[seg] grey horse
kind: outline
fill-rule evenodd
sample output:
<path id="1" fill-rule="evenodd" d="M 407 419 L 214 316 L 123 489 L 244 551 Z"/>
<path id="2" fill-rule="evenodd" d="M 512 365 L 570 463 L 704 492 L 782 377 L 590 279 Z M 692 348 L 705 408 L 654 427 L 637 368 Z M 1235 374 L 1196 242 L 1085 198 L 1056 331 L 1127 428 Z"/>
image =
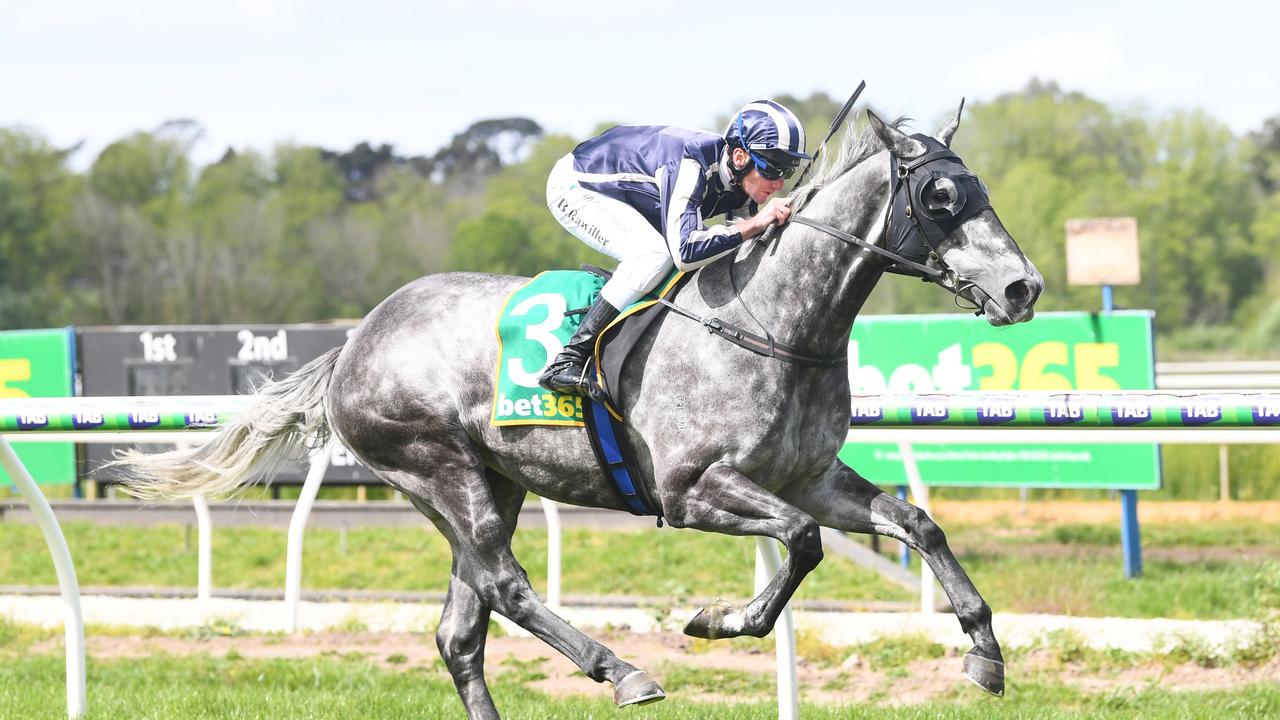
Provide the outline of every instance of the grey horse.
<path id="1" fill-rule="evenodd" d="M 486 274 L 449 273 L 423 277 L 404 286 L 371 311 L 347 341 L 292 375 L 260 388 L 256 400 L 204 448 L 151 455 L 129 454 L 118 461 L 134 494 L 150 498 L 224 494 L 261 477 L 302 446 L 317 447 L 334 434 L 379 477 L 406 496 L 447 538 L 453 553 L 451 577 L 436 640 L 470 718 L 498 718 L 482 669 L 489 613 L 498 612 L 563 653 L 593 680 L 612 682 L 618 706 L 655 701 L 665 696 L 657 682 L 551 612 L 534 591 L 509 545 L 527 492 L 563 503 L 626 511 L 626 505 L 597 462 L 582 427 L 490 426 L 497 347 L 493 330 L 503 300 L 527 279 Z M 922 510 L 883 491 L 835 458 L 849 429 L 849 381 L 844 363 L 799 363 L 754 353 L 711 336 L 702 325 L 669 313 L 644 334 L 615 386 L 624 399 L 626 439 L 635 451 L 640 478 L 672 527 L 777 539 L 788 551 L 779 572 L 759 595 L 742 607 L 720 602 L 699 611 L 684 631 L 697 637 L 765 636 L 804 577 L 823 557 L 819 527 L 894 537 L 918 551 L 940 581 L 974 646 L 964 658 L 963 673 L 990 693 L 1004 694 L 1004 661 L 991 624 L 991 611 L 951 552 L 941 529 Z M 913 163 L 948 145 L 959 123 L 959 112 L 931 138 L 909 134 L 869 113 L 869 131 L 848 134 L 838 158 L 796 194 L 796 217 L 823 228 L 791 222 L 771 239 L 747 243 L 736 253 L 695 273 L 673 299 L 692 314 L 765 331 L 777 344 L 814 357 L 839 358 L 845 351 L 854 318 L 891 260 L 874 250 L 894 236 L 893 208 Z M 1044 282 L 987 204 L 957 223 L 913 258 L 997 326 L 1029 320 Z M 967 183 L 973 194 L 977 177 L 963 173 L 922 175 L 908 213 L 945 215 Z"/>

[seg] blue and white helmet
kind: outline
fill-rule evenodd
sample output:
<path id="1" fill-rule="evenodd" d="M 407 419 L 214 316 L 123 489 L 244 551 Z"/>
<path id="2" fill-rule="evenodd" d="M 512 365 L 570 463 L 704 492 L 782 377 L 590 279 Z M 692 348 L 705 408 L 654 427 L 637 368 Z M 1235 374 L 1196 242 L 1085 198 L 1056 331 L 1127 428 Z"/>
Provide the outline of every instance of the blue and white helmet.
<path id="1" fill-rule="evenodd" d="M 770 100 L 758 100 L 744 106 L 730 122 L 724 136 L 729 147 L 740 147 L 748 151 L 760 174 L 768 178 L 788 177 L 801 160 L 811 158 L 806 152 L 806 141 L 804 129 L 796 115 L 784 106 Z"/>

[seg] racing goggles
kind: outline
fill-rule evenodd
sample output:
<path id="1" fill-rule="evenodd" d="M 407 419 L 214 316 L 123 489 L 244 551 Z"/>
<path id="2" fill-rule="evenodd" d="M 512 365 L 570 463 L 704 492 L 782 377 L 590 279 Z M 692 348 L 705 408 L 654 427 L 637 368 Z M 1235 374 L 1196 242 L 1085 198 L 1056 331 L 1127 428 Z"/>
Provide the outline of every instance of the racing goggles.
<path id="1" fill-rule="evenodd" d="M 766 150 L 756 151 L 748 148 L 748 152 L 753 161 L 760 176 L 767 180 L 790 179 L 799 163 L 800 159 L 787 153 L 775 150 Z"/>

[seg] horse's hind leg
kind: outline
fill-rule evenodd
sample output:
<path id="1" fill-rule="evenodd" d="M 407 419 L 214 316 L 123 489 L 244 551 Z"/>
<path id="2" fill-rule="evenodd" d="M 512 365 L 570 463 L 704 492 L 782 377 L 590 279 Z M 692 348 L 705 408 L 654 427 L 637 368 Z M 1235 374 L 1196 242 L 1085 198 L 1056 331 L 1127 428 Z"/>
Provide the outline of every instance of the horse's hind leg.
<path id="1" fill-rule="evenodd" d="M 455 558 L 452 566 L 449 586 L 436 635 L 437 646 L 471 720 L 499 718 L 484 676 L 484 654 L 491 608 L 475 591 L 457 576 L 458 564 Z M 487 474 L 497 510 L 502 520 L 508 542 L 515 530 L 521 505 L 527 493 L 523 488 L 491 472 Z M 440 515 L 420 500 L 411 497 L 411 502 L 447 536 L 451 533 Z"/>
<path id="2" fill-rule="evenodd" d="M 666 696 L 658 685 L 645 673 L 617 658 L 612 652 L 576 629 L 547 609 L 530 585 L 526 574 L 510 550 L 510 531 L 494 495 L 507 494 L 493 489 L 480 463 L 468 447 L 418 447 L 431 457 L 415 457 L 414 467 L 450 468 L 449 476 L 438 482 L 408 471 L 380 472 L 390 483 L 427 506 L 429 515 L 451 544 L 454 560 L 450 590 L 455 608 L 448 643 L 458 642 L 455 655 L 461 677 L 449 666 L 465 703 L 468 699 L 463 689 L 482 696 L 475 706 L 467 705 L 472 717 L 494 717 L 487 689 L 471 677 L 482 672 L 483 643 L 475 641 L 475 634 L 488 622 L 480 623 L 481 608 L 492 608 L 544 641 L 573 661 L 589 678 L 614 684 L 614 700 L 619 706 L 656 701 Z M 503 479 L 496 484 L 500 487 L 509 482 Z"/>
<path id="3" fill-rule="evenodd" d="M 824 526 L 846 531 L 889 536 L 903 542 L 918 552 L 931 568 L 947 594 L 963 631 L 971 637 L 975 646 L 964 658 L 964 671 L 967 677 L 992 694 L 1002 697 L 1004 690 L 1004 661 L 993 631 L 991 610 L 953 554 L 940 527 L 921 509 L 886 493 L 837 460 L 820 479 L 801 487 L 787 488 L 782 497 L 808 511 Z"/>

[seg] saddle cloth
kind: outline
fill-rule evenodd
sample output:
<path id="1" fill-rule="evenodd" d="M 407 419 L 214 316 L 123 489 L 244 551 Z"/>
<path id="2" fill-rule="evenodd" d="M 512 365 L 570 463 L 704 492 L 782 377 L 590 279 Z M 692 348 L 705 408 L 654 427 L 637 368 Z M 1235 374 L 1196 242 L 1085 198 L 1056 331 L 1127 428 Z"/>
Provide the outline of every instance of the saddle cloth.
<path id="1" fill-rule="evenodd" d="M 496 332 L 499 345 L 490 425 L 584 425 L 583 398 L 544 390 L 537 384 L 538 376 L 578 329 L 585 311 L 595 300 L 606 278 L 597 272 L 557 270 L 540 273 L 508 296 L 497 321 Z M 608 377 L 616 377 L 630 348 L 643 332 L 661 313 L 646 311 L 658 301 L 653 297 L 646 297 L 624 309 L 600 334 L 589 373 L 593 373 L 602 391 L 600 396 L 611 415 L 618 420 L 623 419 L 616 393 L 609 392 Z M 659 286 L 659 293 L 664 296 L 674 292 L 683 274 L 676 271 Z M 602 367 L 610 372 L 607 378 Z"/>
<path id="2" fill-rule="evenodd" d="M 665 307 L 643 312 L 658 302 L 654 297 L 645 298 L 623 310 L 616 319 L 599 334 L 588 373 L 594 373 L 599 389 L 598 400 L 583 398 L 545 390 L 537 384 L 538 375 L 576 331 L 586 310 L 595 300 L 605 281 L 604 272 L 592 267 L 593 272 L 557 271 L 543 272 L 507 297 L 496 326 L 499 347 L 491 425 L 585 425 L 597 462 L 610 479 L 629 513 L 656 516 L 661 527 L 663 512 L 636 471 L 633 454 L 620 427 L 623 418 L 601 368 L 607 368 L 611 377 L 620 377 L 622 365 L 633 346 L 653 322 L 662 315 Z M 659 296 L 673 295 L 684 275 L 675 271 L 660 287 Z"/>

